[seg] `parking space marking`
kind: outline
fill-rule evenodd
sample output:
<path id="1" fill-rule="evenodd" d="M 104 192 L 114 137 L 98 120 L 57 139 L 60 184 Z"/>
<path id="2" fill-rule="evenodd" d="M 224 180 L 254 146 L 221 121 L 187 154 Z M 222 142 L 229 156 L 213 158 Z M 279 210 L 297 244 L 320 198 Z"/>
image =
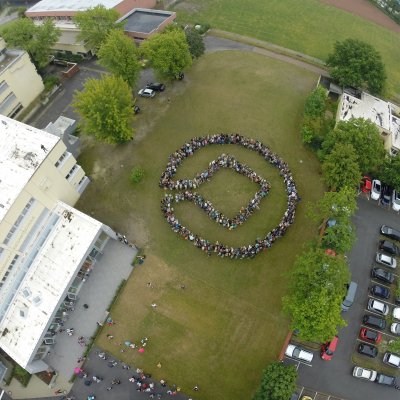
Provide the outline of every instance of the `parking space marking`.
<path id="1" fill-rule="evenodd" d="M 325 397 L 326 399 L 327 400 L 333 399 L 334 400 L 344 400 L 346 399 L 337 396 L 324 393 L 325 392 L 317 391 L 317 390 L 302 386 L 299 394 L 299 398 L 300 400 L 304 392 L 307 394 L 304 394 L 313 398 L 313 400 L 315 400 L 318 396 L 319 395 Z M 315 393 L 314 395 L 311 393 Z"/>
<path id="2" fill-rule="evenodd" d="M 372 296 L 371 294 L 368 294 L 368 297 L 373 299 L 379 301 L 383 302 L 391 306 L 396 307 L 397 305 L 386 300 Z"/>
<path id="3" fill-rule="evenodd" d="M 375 280 L 372 278 L 371 277 L 371 282 L 380 286 L 382 286 L 388 289 L 391 289 L 391 287 L 386 285 L 385 283 L 381 281 Z"/>
<path id="4" fill-rule="evenodd" d="M 297 359 L 290 357 L 286 355 L 285 356 L 285 357 L 298 363 L 298 365 L 296 369 L 298 369 L 299 365 L 302 364 L 308 366 L 308 367 L 312 367 L 312 365 Z"/>
<path id="5" fill-rule="evenodd" d="M 373 329 L 370 327 L 366 325 L 361 324 L 361 327 L 376 331 L 377 332 L 382 333 L 380 334 L 386 335 L 392 338 L 397 339 L 399 338 L 391 334 L 387 333 L 383 331 L 378 331 L 380 330 Z"/>

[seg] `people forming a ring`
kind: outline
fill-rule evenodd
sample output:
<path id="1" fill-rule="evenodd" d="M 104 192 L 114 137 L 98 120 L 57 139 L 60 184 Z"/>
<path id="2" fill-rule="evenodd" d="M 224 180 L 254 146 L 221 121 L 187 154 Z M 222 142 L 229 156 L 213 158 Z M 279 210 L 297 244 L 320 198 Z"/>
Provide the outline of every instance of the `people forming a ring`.
<path id="1" fill-rule="evenodd" d="M 161 208 L 165 218 L 174 232 L 178 233 L 208 254 L 216 253 L 219 257 L 228 257 L 237 259 L 252 258 L 262 251 L 270 247 L 276 239 L 284 235 L 288 227 L 294 222 L 296 206 L 299 199 L 293 178 L 287 164 L 267 147 L 259 141 L 236 134 L 218 134 L 192 138 L 179 149 L 169 156 L 169 162 L 160 179 L 159 186 L 167 190 L 185 190 L 175 194 L 166 194 L 161 203 Z M 224 145 L 227 144 L 235 144 L 258 153 L 268 162 L 280 170 L 280 174 L 284 179 L 287 196 L 287 208 L 279 224 L 262 238 L 257 238 L 253 243 L 236 248 L 228 246 L 218 242 L 213 243 L 197 235 L 181 224 L 174 213 L 173 203 L 184 201 L 191 201 L 203 210 L 213 220 L 229 230 L 233 230 L 245 222 L 259 207 L 260 202 L 268 193 L 270 189 L 270 183 L 259 176 L 247 165 L 236 160 L 234 156 L 225 154 L 210 162 L 207 169 L 199 173 L 192 179 L 173 180 L 179 166 L 185 158 L 193 155 L 195 151 L 209 145 Z M 258 184 L 260 188 L 246 206 L 241 208 L 238 214 L 230 219 L 214 208 L 211 202 L 192 190 L 210 179 L 221 168 L 228 168 L 247 177 L 252 181 Z"/>

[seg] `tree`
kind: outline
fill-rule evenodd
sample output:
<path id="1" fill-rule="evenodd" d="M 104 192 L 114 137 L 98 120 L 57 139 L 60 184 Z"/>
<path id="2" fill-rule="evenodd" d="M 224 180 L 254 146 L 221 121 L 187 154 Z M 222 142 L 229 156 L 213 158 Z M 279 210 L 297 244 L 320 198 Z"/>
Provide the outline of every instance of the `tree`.
<path id="1" fill-rule="evenodd" d="M 308 206 L 307 215 L 316 222 L 319 222 L 331 218 L 335 219 L 339 222 L 348 222 L 355 211 L 357 207 L 356 200 L 356 192 L 353 188 L 343 187 L 339 192 L 325 192 L 323 197 L 318 202 L 309 204 Z"/>
<path id="2" fill-rule="evenodd" d="M 335 225 L 331 226 L 326 229 L 322 238 L 322 243 L 325 248 L 329 248 L 334 250 L 339 253 L 343 254 L 351 250 L 356 238 L 353 228 L 351 224 L 344 221 L 337 221 Z"/>
<path id="3" fill-rule="evenodd" d="M 51 53 L 51 48 L 57 41 L 62 32 L 57 28 L 56 28 L 52 20 L 48 19 L 43 23 L 37 26 L 30 18 L 21 18 L 23 19 L 18 19 L 5 26 L 2 32 L 2 36 L 6 42 L 8 46 L 26 50 L 37 69 L 43 69 L 49 62 L 49 56 Z"/>
<path id="4" fill-rule="evenodd" d="M 199 33 L 196 29 L 189 28 L 185 30 L 186 39 L 189 46 L 189 50 L 192 57 L 193 58 L 197 58 L 204 54 L 205 48 L 203 37 Z"/>
<path id="5" fill-rule="evenodd" d="M 134 86 L 139 76 L 141 68 L 138 58 L 138 52 L 134 42 L 121 31 L 117 30 L 113 30 L 108 35 L 106 39 L 101 46 L 98 52 L 99 63 L 111 71 L 114 75 L 119 76 L 127 82 L 131 88 Z"/>
<path id="6" fill-rule="evenodd" d="M 260 385 L 252 400 L 288 400 L 296 389 L 297 371 L 294 365 L 286 365 L 280 362 L 271 362 L 263 372 Z"/>
<path id="7" fill-rule="evenodd" d="M 347 86 L 352 86 L 367 89 L 374 94 L 378 94 L 382 93 L 385 84 L 386 76 L 385 68 L 380 55 L 372 46 L 367 43 L 353 39 L 348 39 L 341 42 L 336 42 L 334 46 L 334 52 L 327 58 L 327 64 L 330 68 L 330 75 L 337 80 L 342 87 Z"/>
<path id="8" fill-rule="evenodd" d="M 380 168 L 378 175 L 380 179 L 388 185 L 392 186 L 396 191 L 400 191 L 400 154 L 394 156 L 387 156 L 384 161 Z"/>
<path id="9" fill-rule="evenodd" d="M 322 170 L 325 182 L 333 190 L 337 190 L 344 186 L 354 188 L 359 185 L 361 178 L 361 174 L 357 159 L 357 155 L 354 148 L 351 144 L 336 143 L 333 148 L 330 154 L 327 155 L 323 161 Z"/>
<path id="10" fill-rule="evenodd" d="M 337 332 L 338 328 L 347 325 L 341 315 L 341 305 L 345 291 L 345 285 L 349 280 L 349 272 L 347 264 L 341 256 L 328 256 L 322 248 L 316 248 L 305 252 L 298 257 L 293 268 L 290 272 L 289 285 L 289 294 L 283 298 L 284 309 L 291 318 L 291 328 L 299 331 L 299 338 L 309 341 L 325 342 L 331 339 Z"/>
<path id="11" fill-rule="evenodd" d="M 106 39 L 111 30 L 123 30 L 123 23 L 116 23 L 120 16 L 118 12 L 112 8 L 108 9 L 101 5 L 95 7 L 84 11 L 77 12 L 73 19 L 81 31 L 78 36 L 78 39 L 83 41 L 92 49 L 97 52 L 101 45 Z"/>
<path id="12" fill-rule="evenodd" d="M 131 139 L 133 134 L 131 124 L 133 120 L 133 107 L 131 90 L 127 83 L 120 77 L 109 75 L 99 80 L 95 79 L 90 79 L 85 82 L 83 91 L 75 91 L 73 106 L 83 119 L 83 126 L 86 133 L 94 136 L 100 141 L 113 144 L 116 143 L 121 143 Z"/>
<path id="13" fill-rule="evenodd" d="M 151 65 L 160 78 L 175 79 L 178 75 L 181 72 L 192 64 L 192 60 L 184 31 L 177 30 L 173 30 L 162 34 L 155 34 L 141 44 L 141 49 L 145 57 L 149 59 Z"/>
<path id="14" fill-rule="evenodd" d="M 341 121 L 337 124 L 336 128 L 327 135 L 322 146 L 322 154 L 325 156 L 331 152 L 337 143 L 346 144 L 351 144 L 353 147 L 357 156 L 357 160 L 361 173 L 365 173 L 377 170 L 384 160 L 386 153 L 384 146 L 383 140 L 380 135 L 377 126 L 371 121 L 360 118 L 353 118 L 348 121 Z"/>
<path id="15" fill-rule="evenodd" d="M 387 347 L 387 350 L 394 353 L 400 354 L 400 339 L 396 339 L 394 340 L 390 340 Z"/>

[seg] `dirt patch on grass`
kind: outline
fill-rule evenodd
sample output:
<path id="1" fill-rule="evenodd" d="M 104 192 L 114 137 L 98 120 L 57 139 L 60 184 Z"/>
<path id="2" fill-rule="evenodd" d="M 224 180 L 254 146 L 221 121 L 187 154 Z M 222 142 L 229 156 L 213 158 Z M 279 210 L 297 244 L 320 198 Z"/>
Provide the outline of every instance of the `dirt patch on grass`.
<path id="1" fill-rule="evenodd" d="M 400 26 L 388 16 L 381 11 L 367 0 L 320 0 L 321 2 L 341 9 L 351 13 L 362 17 L 395 32 L 400 33 Z"/>

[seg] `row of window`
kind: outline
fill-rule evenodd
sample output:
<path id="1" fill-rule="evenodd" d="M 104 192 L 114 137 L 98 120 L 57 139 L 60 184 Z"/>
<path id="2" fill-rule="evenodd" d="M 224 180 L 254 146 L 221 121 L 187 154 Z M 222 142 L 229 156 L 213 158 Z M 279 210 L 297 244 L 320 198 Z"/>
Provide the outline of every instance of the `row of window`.
<path id="1" fill-rule="evenodd" d="M 8 113 L 6 113 L 7 111 L 10 107 L 16 100 L 17 99 L 13 91 L 6 96 L 6 97 L 0 104 L 0 114 L 6 115 Z"/>
<path id="2" fill-rule="evenodd" d="M 11 272 L 17 261 L 19 257 L 19 255 L 15 255 L 6 272 L 3 277 L 1 282 L 0 283 L 0 288 L 2 287 L 5 281 L 6 281 L 8 276 Z"/>
<path id="3" fill-rule="evenodd" d="M 69 153 L 67 152 L 69 151 L 65 151 L 60 157 L 56 163 L 55 162 L 55 167 L 57 167 L 61 165 L 61 164 L 65 159 Z"/>
<path id="4" fill-rule="evenodd" d="M 78 166 L 79 165 L 75 164 L 74 165 L 66 176 L 67 177 L 65 177 L 68 181 L 69 179 L 74 173 L 78 168 Z"/>

